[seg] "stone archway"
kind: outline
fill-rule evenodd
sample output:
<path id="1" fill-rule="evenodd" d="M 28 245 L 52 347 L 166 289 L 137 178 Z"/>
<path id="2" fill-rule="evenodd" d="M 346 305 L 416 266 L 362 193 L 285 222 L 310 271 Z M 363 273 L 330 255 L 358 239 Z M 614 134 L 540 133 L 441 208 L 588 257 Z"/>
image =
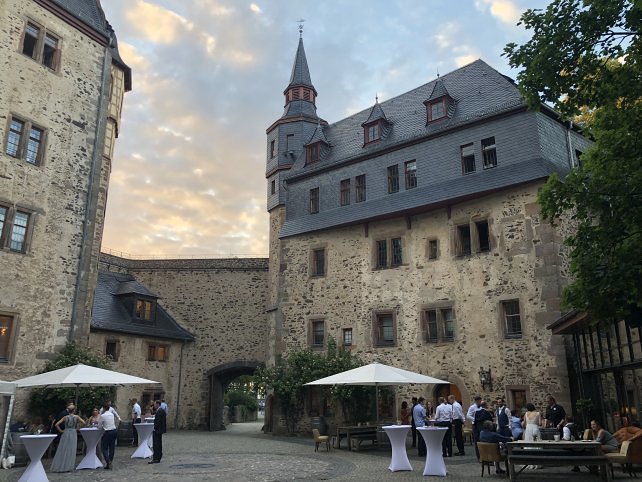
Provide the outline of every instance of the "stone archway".
<path id="1" fill-rule="evenodd" d="M 259 368 L 265 366 L 261 362 L 250 360 L 241 360 L 228 363 L 222 364 L 209 370 L 207 373 L 209 384 L 209 415 L 208 430 L 213 431 L 224 430 L 223 416 L 224 402 L 224 392 L 228 385 L 236 378 L 243 375 L 251 375 Z"/>

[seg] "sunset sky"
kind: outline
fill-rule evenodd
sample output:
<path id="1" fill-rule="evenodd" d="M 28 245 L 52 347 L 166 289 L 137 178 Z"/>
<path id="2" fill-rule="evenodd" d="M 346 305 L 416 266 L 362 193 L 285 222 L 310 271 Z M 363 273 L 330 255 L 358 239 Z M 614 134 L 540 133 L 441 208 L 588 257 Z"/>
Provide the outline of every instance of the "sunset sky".
<path id="1" fill-rule="evenodd" d="M 500 53 L 508 41 L 524 42 L 531 35 L 516 24 L 523 9 L 546 6 L 544 0 L 322 0 L 270 0 L 250 2 L 239 0 L 159 0 L 102 0 L 103 8 L 118 37 L 121 56 L 132 67 L 133 90 L 125 96 L 122 125 L 113 161 L 103 248 L 135 255 L 265 255 L 268 251 L 268 215 L 266 211 L 265 129 L 283 113 L 283 90 L 287 86 L 298 41 L 298 19 L 305 19 L 303 37 L 312 80 L 318 94 L 316 112 L 330 124 L 373 105 L 376 93 L 383 102 L 481 57 L 505 75 L 516 76 Z"/>

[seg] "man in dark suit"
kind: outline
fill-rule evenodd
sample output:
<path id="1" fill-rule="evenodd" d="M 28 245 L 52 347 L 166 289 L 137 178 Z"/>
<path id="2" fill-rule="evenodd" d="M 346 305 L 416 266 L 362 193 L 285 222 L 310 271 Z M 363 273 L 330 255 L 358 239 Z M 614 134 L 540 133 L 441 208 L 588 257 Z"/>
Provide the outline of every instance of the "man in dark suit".
<path id="1" fill-rule="evenodd" d="M 153 457 L 149 464 L 160 463 L 162 456 L 162 436 L 166 431 L 166 412 L 162 409 L 160 400 L 155 400 L 154 404 L 155 408 L 154 426 L 153 433 Z"/>

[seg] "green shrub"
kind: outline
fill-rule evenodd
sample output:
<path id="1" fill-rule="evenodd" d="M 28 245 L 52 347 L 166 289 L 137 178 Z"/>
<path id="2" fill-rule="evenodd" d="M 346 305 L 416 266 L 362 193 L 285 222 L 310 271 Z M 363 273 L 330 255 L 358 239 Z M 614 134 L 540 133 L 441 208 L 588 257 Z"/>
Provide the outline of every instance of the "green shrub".
<path id="1" fill-rule="evenodd" d="M 249 412 L 254 412 L 258 410 L 258 402 L 254 394 L 243 391 L 229 391 L 225 393 L 224 398 L 225 405 L 229 406 L 231 411 L 235 406 L 243 406 Z"/>

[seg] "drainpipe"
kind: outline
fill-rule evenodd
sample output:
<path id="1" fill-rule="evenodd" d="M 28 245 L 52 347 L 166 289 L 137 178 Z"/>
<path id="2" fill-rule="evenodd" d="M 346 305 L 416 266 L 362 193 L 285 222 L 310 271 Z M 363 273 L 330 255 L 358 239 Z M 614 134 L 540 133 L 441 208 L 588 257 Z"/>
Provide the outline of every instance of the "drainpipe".
<path id="1" fill-rule="evenodd" d="M 178 385 L 176 401 L 175 405 L 176 407 L 175 411 L 176 415 L 174 421 L 174 429 L 178 429 L 178 414 L 180 413 L 179 409 L 181 397 L 181 390 L 183 374 L 184 352 L 185 342 L 184 340 L 181 345 L 179 371 Z"/>
<path id="2" fill-rule="evenodd" d="M 76 339 L 79 321 L 82 317 L 87 300 L 87 294 L 89 289 L 87 275 L 83 269 L 91 262 L 91 258 L 94 238 L 90 235 L 96 221 L 90 215 L 95 212 L 91 207 L 92 201 L 97 197 L 100 178 L 100 170 L 97 166 L 102 156 L 102 146 L 104 142 L 104 134 L 106 118 L 105 112 L 108 107 L 108 100 L 105 92 L 111 75 L 111 55 L 109 50 L 112 40 L 111 34 L 108 43 L 104 49 L 105 53 L 103 58 L 102 79 L 100 90 L 100 102 L 97 114 L 95 135 L 85 207 L 85 212 L 81 237 L 81 244 L 76 279 L 76 283 L 69 330 L 67 338 L 70 342 Z M 83 288 L 85 292 L 84 298 L 82 294 Z M 78 302 L 82 297 L 82 303 Z M 87 247 L 88 240 L 90 244 Z"/>
<path id="3" fill-rule="evenodd" d="M 569 123 L 567 131 L 566 140 L 568 156 L 569 166 L 572 169 L 574 166 L 574 155 L 572 147 L 571 132 L 573 125 L 573 121 L 569 119 Z"/>

